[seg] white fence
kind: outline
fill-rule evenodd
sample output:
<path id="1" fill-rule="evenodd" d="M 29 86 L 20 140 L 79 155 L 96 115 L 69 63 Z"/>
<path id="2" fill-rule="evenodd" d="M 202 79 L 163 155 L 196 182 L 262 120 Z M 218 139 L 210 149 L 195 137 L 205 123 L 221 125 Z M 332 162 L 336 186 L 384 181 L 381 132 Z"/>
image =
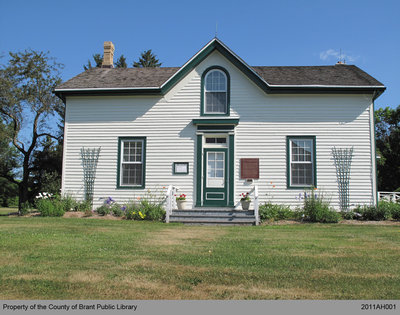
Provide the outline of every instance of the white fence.
<path id="1" fill-rule="evenodd" d="M 400 203 L 400 192 L 378 192 L 378 200 L 381 201 L 398 202 Z"/>

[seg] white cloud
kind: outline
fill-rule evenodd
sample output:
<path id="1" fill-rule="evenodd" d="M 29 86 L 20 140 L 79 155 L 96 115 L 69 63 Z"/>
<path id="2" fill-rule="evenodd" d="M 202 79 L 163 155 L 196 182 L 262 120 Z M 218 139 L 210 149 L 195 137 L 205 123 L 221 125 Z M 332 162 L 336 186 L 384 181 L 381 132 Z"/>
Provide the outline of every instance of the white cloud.
<path id="1" fill-rule="evenodd" d="M 320 53 L 320 59 L 325 61 L 334 59 L 335 61 L 344 60 L 347 62 L 352 62 L 356 61 L 359 57 L 346 54 L 347 53 L 337 51 L 333 49 L 329 49 Z"/>

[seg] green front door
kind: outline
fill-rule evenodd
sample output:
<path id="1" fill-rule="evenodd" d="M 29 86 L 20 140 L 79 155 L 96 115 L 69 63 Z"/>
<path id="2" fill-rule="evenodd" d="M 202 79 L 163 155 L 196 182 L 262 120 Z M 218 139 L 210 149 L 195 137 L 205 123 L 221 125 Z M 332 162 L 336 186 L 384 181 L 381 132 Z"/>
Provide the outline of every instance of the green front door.
<path id="1" fill-rule="evenodd" d="M 203 168 L 204 171 L 203 176 L 203 206 L 227 206 L 228 178 L 228 152 L 227 148 L 205 148 L 203 158 L 204 163 Z"/>

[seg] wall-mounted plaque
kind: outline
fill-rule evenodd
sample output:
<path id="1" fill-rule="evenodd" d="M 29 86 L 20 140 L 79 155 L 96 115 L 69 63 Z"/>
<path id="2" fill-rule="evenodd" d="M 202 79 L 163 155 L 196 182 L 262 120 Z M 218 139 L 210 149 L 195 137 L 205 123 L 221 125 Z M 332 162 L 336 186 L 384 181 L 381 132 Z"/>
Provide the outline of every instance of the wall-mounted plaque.
<path id="1" fill-rule="evenodd" d="M 257 158 L 245 158 L 241 159 L 241 179 L 259 179 L 259 159 Z"/>
<path id="2" fill-rule="evenodd" d="M 188 174 L 189 172 L 189 162 L 174 162 L 173 165 L 173 173 L 176 174 Z"/>

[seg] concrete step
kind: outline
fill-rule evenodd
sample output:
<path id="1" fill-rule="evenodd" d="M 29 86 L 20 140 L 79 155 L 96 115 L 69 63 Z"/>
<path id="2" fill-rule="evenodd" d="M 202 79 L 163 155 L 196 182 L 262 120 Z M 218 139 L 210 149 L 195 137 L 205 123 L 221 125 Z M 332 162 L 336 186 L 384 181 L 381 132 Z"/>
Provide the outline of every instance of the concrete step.
<path id="1" fill-rule="evenodd" d="M 229 209 L 217 209 L 205 209 L 199 210 L 195 209 L 187 210 L 173 210 L 173 211 L 170 217 L 170 222 L 178 222 L 186 224 L 215 225 L 251 225 L 255 224 L 255 220 L 254 211 L 250 210 L 248 211 Z"/>
<path id="2" fill-rule="evenodd" d="M 237 210 L 206 210 L 202 211 L 194 210 L 173 210 L 171 215 L 188 216 L 186 215 L 197 216 L 254 216 L 254 211 L 250 210 L 249 211 Z"/>

